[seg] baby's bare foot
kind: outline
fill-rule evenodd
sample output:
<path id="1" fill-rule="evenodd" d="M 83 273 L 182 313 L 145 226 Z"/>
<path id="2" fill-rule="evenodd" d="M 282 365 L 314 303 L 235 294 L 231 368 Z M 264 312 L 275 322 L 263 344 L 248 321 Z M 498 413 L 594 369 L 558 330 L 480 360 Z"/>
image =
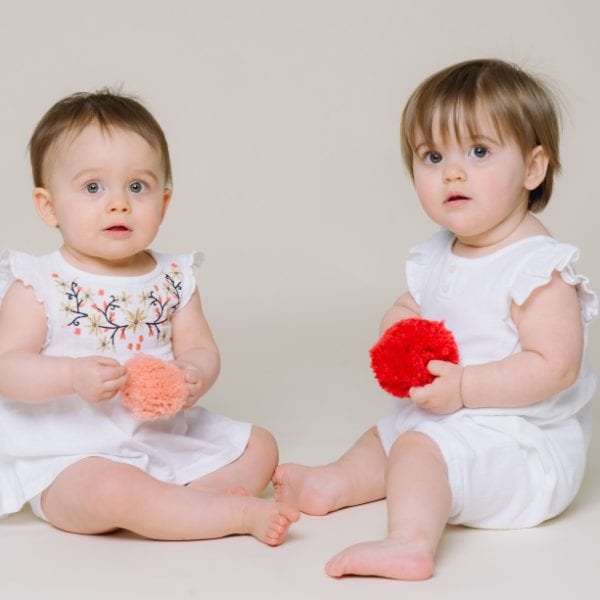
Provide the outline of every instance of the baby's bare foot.
<path id="1" fill-rule="evenodd" d="M 374 576 L 404 580 L 422 580 L 433 576 L 434 562 L 430 553 L 426 551 L 422 545 L 410 543 L 394 538 L 387 538 L 380 541 L 360 543 L 347 548 L 332 558 L 326 565 L 325 570 L 327 574 L 333 577 L 341 577 L 345 575 L 355 575 Z"/>
<path id="2" fill-rule="evenodd" d="M 295 508 L 289 505 L 260 498 L 249 497 L 244 509 L 244 530 L 266 544 L 274 546 L 281 544 L 283 541 L 291 524 L 299 519 L 300 515 L 299 511 Z"/>
<path id="3" fill-rule="evenodd" d="M 275 499 L 295 506 L 304 513 L 312 515 L 323 515 L 340 508 L 345 505 L 339 501 L 337 493 L 339 474 L 336 468 L 332 466 L 310 467 L 292 463 L 277 466 L 272 480 Z"/>

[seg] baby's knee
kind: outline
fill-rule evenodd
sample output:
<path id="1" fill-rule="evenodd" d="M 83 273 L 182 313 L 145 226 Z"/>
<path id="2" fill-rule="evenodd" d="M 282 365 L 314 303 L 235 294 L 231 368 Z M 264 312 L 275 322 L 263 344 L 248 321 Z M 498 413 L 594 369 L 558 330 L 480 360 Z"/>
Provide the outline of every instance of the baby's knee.
<path id="1" fill-rule="evenodd" d="M 424 433 L 417 431 L 409 431 L 400 435 L 393 444 L 390 450 L 390 455 L 399 453 L 414 452 L 431 455 L 430 456 L 441 463 L 445 464 L 444 458 L 438 445 L 431 437 Z"/>
<path id="2" fill-rule="evenodd" d="M 130 502 L 128 496 L 132 490 L 136 489 L 135 485 L 138 479 L 145 479 L 150 477 L 137 467 L 131 465 L 95 457 L 82 461 L 82 468 L 79 474 L 80 479 L 77 491 L 82 501 L 91 506 L 104 507 L 109 507 L 120 502 Z"/>
<path id="3" fill-rule="evenodd" d="M 253 453 L 259 454 L 264 462 L 272 466 L 273 470 L 277 466 L 279 459 L 279 452 L 277 443 L 273 435 L 267 430 L 259 426 L 253 425 L 252 428 L 246 451 Z"/>
<path id="4" fill-rule="evenodd" d="M 131 490 L 135 489 L 135 479 L 145 474 L 133 466 L 117 463 L 97 457 L 91 457 L 82 460 L 66 468 L 43 493 L 41 507 L 46 518 L 54 525 L 62 529 L 83 533 L 96 533 L 113 529 L 113 516 L 130 503 Z"/>

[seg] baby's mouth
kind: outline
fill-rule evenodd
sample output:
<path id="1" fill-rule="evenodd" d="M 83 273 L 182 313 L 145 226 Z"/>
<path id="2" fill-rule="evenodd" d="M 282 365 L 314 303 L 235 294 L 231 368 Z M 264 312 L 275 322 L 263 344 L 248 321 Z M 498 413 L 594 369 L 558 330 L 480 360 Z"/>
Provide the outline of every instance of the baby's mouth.
<path id="1" fill-rule="evenodd" d="M 129 231 L 129 228 L 123 225 L 115 225 L 104 229 L 108 231 L 113 231 L 117 232 L 122 231 Z"/>
<path id="2" fill-rule="evenodd" d="M 463 195 L 458 194 L 454 194 L 449 196 L 446 200 L 446 202 L 450 203 L 460 201 L 468 200 L 471 199 Z"/>

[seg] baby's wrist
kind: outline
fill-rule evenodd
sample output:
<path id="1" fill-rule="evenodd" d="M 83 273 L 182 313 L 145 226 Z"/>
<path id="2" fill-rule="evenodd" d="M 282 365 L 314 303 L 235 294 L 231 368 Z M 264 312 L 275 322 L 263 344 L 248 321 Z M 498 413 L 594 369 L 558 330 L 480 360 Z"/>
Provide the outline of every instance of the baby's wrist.
<path id="1" fill-rule="evenodd" d="M 463 367 L 461 373 L 459 388 L 460 392 L 460 400 L 463 408 L 468 408 L 467 387 L 467 379 L 469 375 L 466 371 L 472 372 L 468 367 Z"/>
<path id="2" fill-rule="evenodd" d="M 65 378 L 64 380 L 68 382 L 68 393 L 72 394 L 77 393 L 77 375 L 78 359 L 76 358 L 70 357 L 65 359 L 64 364 L 64 372 Z"/>

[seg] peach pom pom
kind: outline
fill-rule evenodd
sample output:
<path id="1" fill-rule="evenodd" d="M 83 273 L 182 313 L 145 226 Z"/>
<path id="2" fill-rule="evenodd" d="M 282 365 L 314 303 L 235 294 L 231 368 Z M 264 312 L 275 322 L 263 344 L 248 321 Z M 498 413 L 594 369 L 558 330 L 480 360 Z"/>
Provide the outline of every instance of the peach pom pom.
<path id="1" fill-rule="evenodd" d="M 128 374 L 128 379 L 121 391 L 123 405 L 127 408 L 140 420 L 154 420 L 159 418 L 172 416 L 184 407 L 187 394 L 187 388 L 183 374 L 179 368 L 175 365 L 147 355 L 139 355 L 132 358 L 125 363 Z"/>

